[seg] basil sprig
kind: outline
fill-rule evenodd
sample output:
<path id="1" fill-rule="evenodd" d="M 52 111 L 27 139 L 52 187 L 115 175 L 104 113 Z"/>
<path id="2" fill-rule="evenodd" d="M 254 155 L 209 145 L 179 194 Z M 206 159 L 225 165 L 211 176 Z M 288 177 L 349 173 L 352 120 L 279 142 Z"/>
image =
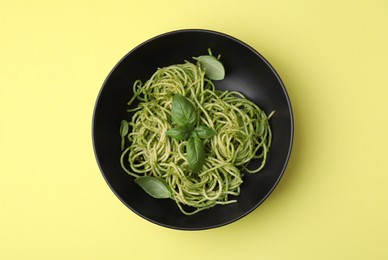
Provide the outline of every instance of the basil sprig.
<path id="1" fill-rule="evenodd" d="M 205 153 L 203 139 L 209 138 L 217 134 L 214 130 L 204 125 L 195 126 L 198 120 L 198 114 L 193 104 L 184 96 L 180 94 L 174 94 L 172 101 L 171 115 L 173 123 L 178 126 L 166 131 L 166 135 L 167 135 L 179 141 L 186 140 L 188 139 L 186 147 L 187 159 L 190 169 L 195 173 L 200 171 L 205 161 Z"/>

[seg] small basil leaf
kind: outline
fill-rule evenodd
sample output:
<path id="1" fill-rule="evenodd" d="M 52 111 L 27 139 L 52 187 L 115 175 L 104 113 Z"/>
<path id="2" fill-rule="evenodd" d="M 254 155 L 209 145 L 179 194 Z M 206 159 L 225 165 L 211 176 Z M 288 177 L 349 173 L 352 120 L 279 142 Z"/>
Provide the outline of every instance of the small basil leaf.
<path id="1" fill-rule="evenodd" d="M 204 162 L 205 158 L 204 144 L 203 143 L 201 139 L 191 136 L 193 137 L 190 137 L 187 143 L 187 157 L 189 166 L 191 170 L 195 173 L 200 171 Z"/>
<path id="2" fill-rule="evenodd" d="M 225 75 L 225 70 L 223 64 L 213 56 L 209 55 L 202 55 L 204 56 L 195 57 L 194 59 L 198 61 L 201 66 L 205 69 L 205 74 L 209 79 L 214 80 L 220 80 L 224 79 Z"/>
<path id="3" fill-rule="evenodd" d="M 122 120 L 121 123 L 120 127 L 121 143 L 121 150 L 124 150 L 125 142 L 125 136 L 128 134 L 129 130 L 129 125 L 127 121 L 126 120 Z"/>
<path id="4" fill-rule="evenodd" d="M 200 125 L 194 129 L 194 131 L 197 135 L 200 138 L 204 139 L 209 138 L 215 135 L 217 133 L 214 130 L 204 125 Z"/>
<path id="5" fill-rule="evenodd" d="M 179 126 L 166 131 L 166 135 L 167 135 L 179 141 L 180 140 L 185 140 L 189 138 L 194 128 L 194 126 L 192 125 L 182 125 L 184 126 Z"/>
<path id="6" fill-rule="evenodd" d="M 172 119 L 174 123 L 180 126 L 188 124 L 195 125 L 197 118 L 197 113 L 194 106 L 193 105 L 186 97 L 180 94 L 176 94 L 173 96 L 172 103 L 172 108 L 171 113 Z"/>
<path id="7" fill-rule="evenodd" d="M 120 129 L 120 133 L 121 137 L 125 137 L 128 134 L 129 128 L 128 122 L 126 120 L 122 120 L 121 122 Z"/>
<path id="8" fill-rule="evenodd" d="M 142 176 L 144 177 L 139 177 L 135 179 L 135 182 L 145 191 L 150 195 L 155 198 L 169 198 L 173 195 L 170 189 L 167 184 L 163 181 L 155 177 L 147 176 Z"/>

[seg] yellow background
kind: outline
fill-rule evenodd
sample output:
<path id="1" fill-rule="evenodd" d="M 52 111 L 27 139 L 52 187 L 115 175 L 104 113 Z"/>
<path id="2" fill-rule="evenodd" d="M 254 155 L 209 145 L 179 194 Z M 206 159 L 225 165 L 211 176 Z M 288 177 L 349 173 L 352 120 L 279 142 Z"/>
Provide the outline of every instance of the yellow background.
<path id="1" fill-rule="evenodd" d="M 226 0 L 166 1 L 74 1 L 21 1 L 1 0 L 0 6 L 0 259 L 318 259 L 388 259 L 388 116 L 388 32 L 388 2 L 384 0 L 354 1 L 321 0 L 271 1 Z M 190 232 L 167 229 L 143 220 L 124 206 L 111 191 L 99 171 L 92 149 L 91 122 L 95 100 L 105 78 L 117 61 L 135 46 L 152 37 L 168 31 L 186 28 L 202 28 L 220 31 L 241 39 L 259 51 L 277 70 L 285 84 L 293 105 L 295 120 L 295 140 L 289 165 L 282 180 L 269 198 L 250 215 L 232 224 L 213 230 Z"/>

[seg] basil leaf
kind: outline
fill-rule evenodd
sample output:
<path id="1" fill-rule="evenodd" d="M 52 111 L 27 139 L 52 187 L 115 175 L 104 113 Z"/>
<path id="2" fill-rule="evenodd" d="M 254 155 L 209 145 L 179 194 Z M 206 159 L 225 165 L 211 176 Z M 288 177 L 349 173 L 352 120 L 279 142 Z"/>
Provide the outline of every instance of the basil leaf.
<path id="1" fill-rule="evenodd" d="M 163 181 L 155 177 L 147 176 L 142 176 L 144 177 L 139 177 L 135 179 L 135 182 L 145 191 L 150 195 L 155 198 L 169 198 L 173 195 L 170 189 L 167 184 Z"/>
<path id="2" fill-rule="evenodd" d="M 213 129 L 208 127 L 204 125 L 200 125 L 194 129 L 194 131 L 198 137 L 204 139 L 209 138 L 215 135 L 216 133 Z"/>
<path id="3" fill-rule="evenodd" d="M 194 107 L 192 103 L 184 96 L 180 94 L 176 94 L 173 96 L 172 103 L 172 108 L 171 113 L 172 119 L 174 123 L 180 126 L 190 124 L 195 125 L 197 118 L 197 112 Z"/>
<path id="4" fill-rule="evenodd" d="M 204 162 L 205 158 L 204 144 L 203 143 L 201 139 L 192 136 L 188 139 L 186 150 L 187 148 L 187 157 L 189 166 L 192 171 L 196 173 L 200 171 Z"/>
<path id="5" fill-rule="evenodd" d="M 180 140 L 185 140 L 189 138 L 194 128 L 194 126 L 192 125 L 182 125 L 184 126 L 179 126 L 166 131 L 166 135 L 167 135 L 179 141 Z"/>
<path id="6" fill-rule="evenodd" d="M 191 137 L 199 138 L 199 137 L 196 131 L 192 131 L 191 133 Z"/>
<path id="7" fill-rule="evenodd" d="M 121 150 L 124 150 L 125 142 L 125 136 L 128 134 L 129 130 L 129 124 L 126 120 L 122 120 L 121 123 L 120 127 L 121 143 Z"/>
<path id="8" fill-rule="evenodd" d="M 194 57 L 194 59 L 198 61 L 201 66 L 205 69 L 205 74 L 209 79 L 214 80 L 220 80 L 224 79 L 225 75 L 225 70 L 223 65 L 218 59 L 213 56 L 209 55 L 202 55 L 204 56 Z"/>
<path id="9" fill-rule="evenodd" d="M 121 137 L 125 137 L 128 133 L 129 129 L 129 125 L 127 121 L 126 120 L 122 120 L 121 122 L 120 129 L 120 133 Z"/>

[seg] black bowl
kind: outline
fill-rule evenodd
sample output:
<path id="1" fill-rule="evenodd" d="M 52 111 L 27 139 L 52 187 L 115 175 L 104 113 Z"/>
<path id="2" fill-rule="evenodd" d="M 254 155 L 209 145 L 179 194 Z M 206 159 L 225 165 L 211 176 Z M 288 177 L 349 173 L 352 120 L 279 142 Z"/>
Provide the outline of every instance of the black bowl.
<path id="1" fill-rule="evenodd" d="M 184 230 L 197 230 L 213 228 L 228 224 L 239 219 L 254 210 L 267 198 L 279 181 L 285 169 L 290 155 L 293 138 L 293 117 L 290 102 L 283 83 L 271 65 L 254 49 L 237 39 L 219 32 L 204 30 L 179 30 L 157 36 L 141 44 L 126 55 L 113 69 L 105 81 L 99 94 L 95 107 L 93 118 L 93 141 L 96 158 L 104 178 L 117 197 L 131 210 L 147 220 L 165 227 Z M 181 213 L 174 201 L 166 199 L 162 200 L 155 199 L 148 195 L 134 182 L 134 178 L 125 173 L 121 168 L 119 160 L 121 152 L 119 130 L 121 119 L 128 119 L 127 102 L 133 94 L 132 86 L 134 81 L 138 79 L 145 81 L 155 72 L 157 68 L 184 62 L 192 57 L 206 54 L 209 47 L 215 55 L 221 54 L 221 59 L 225 67 L 226 75 L 224 80 L 215 82 L 216 88 L 240 91 L 257 104 L 268 113 L 274 110 L 276 111 L 270 122 L 273 133 L 273 141 L 265 168 L 258 174 L 245 174 L 243 178 L 244 182 L 241 187 L 241 193 L 237 203 L 224 206 L 217 206 L 188 217 Z"/>

